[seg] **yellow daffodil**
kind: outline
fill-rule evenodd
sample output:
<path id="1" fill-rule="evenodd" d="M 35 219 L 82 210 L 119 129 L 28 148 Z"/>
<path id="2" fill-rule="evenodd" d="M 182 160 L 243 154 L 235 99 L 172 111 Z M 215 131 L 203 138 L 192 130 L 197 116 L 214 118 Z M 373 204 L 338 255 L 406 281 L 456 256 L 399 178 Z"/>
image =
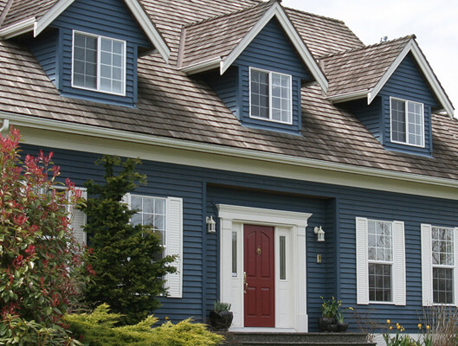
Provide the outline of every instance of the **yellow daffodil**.
<path id="1" fill-rule="evenodd" d="M 420 324 L 417 325 L 420 330 L 422 328 L 422 324 L 418 323 Z"/>
<path id="2" fill-rule="evenodd" d="M 388 318 L 386 322 L 387 324 L 391 324 L 391 322 Z"/>
<path id="3" fill-rule="evenodd" d="M 428 326 L 427 324 L 426 329 L 429 330 L 430 328 L 429 324 Z"/>
<path id="4" fill-rule="evenodd" d="M 393 326 L 390 326 L 389 329 L 392 330 L 393 328 Z"/>

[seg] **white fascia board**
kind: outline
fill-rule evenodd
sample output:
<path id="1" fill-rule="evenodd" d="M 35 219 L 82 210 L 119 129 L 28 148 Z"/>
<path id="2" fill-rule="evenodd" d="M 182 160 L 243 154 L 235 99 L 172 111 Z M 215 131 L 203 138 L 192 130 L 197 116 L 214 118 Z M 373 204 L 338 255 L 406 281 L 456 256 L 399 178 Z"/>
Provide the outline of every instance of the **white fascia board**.
<path id="1" fill-rule="evenodd" d="M 362 91 L 358 91 L 349 93 L 340 94 L 328 97 L 328 99 L 334 103 L 345 102 L 360 99 L 367 97 L 368 97 L 368 93 L 367 89 Z"/>
<path id="2" fill-rule="evenodd" d="M 110 140 L 127 142 L 146 145 L 151 145 L 169 148 L 202 153 L 211 153 L 215 155 L 267 162 L 276 164 L 307 168 L 365 176 L 387 180 L 394 180 L 402 182 L 424 184 L 458 190 L 458 180 L 426 176 L 422 175 L 352 165 L 280 154 L 265 152 L 249 149 L 244 149 L 185 140 L 130 132 L 88 125 L 84 125 L 23 115 L 0 112 L 0 118 L 7 118 L 13 126 L 21 126 L 29 128 L 53 131 Z"/>
<path id="3" fill-rule="evenodd" d="M 0 37 L 4 39 L 7 39 L 18 36 L 25 33 L 32 31 L 36 20 L 35 17 L 32 17 L 4 28 L 0 30 Z"/>
<path id="4" fill-rule="evenodd" d="M 180 69 L 182 71 L 190 75 L 202 72 L 220 67 L 220 65 L 222 61 L 221 57 L 215 57 L 217 58 L 213 58 L 204 61 L 189 65 Z"/>
<path id="5" fill-rule="evenodd" d="M 165 61 L 168 63 L 171 52 L 168 46 L 162 37 L 159 33 L 149 17 L 141 6 L 137 0 L 125 0 L 125 2 L 138 22 L 141 27 L 144 31 L 154 46 L 159 52 Z"/>
<path id="6" fill-rule="evenodd" d="M 61 14 L 75 1 L 73 0 L 60 0 L 44 15 L 35 23 L 34 30 L 34 37 L 36 37 L 45 29 Z"/>
<path id="7" fill-rule="evenodd" d="M 425 77 L 442 106 L 452 120 L 454 116 L 454 109 L 452 105 L 440 84 L 423 54 L 420 50 L 418 45 L 414 39 L 411 39 L 406 45 L 402 52 L 398 56 L 373 89 L 368 94 L 368 105 L 372 102 L 399 66 L 409 52 L 411 52 Z"/>
<path id="8" fill-rule="evenodd" d="M 280 4 L 276 1 L 272 6 L 262 17 L 250 31 L 221 63 L 220 71 L 221 75 L 226 71 L 243 52 L 253 40 L 272 18 L 276 16 L 284 30 L 296 49 L 305 64 L 309 69 L 316 80 L 324 91 L 327 92 L 328 86 L 328 81 L 316 62 L 308 49 L 288 18 Z"/>

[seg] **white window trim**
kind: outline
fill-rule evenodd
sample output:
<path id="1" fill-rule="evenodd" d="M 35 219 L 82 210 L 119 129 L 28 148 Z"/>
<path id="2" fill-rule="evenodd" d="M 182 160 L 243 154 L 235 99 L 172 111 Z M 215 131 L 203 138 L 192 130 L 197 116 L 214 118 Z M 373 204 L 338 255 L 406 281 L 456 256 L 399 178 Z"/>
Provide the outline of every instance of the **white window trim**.
<path id="1" fill-rule="evenodd" d="M 250 118 L 255 119 L 276 123 L 291 125 L 293 124 L 293 109 L 292 98 L 293 94 L 292 85 L 292 76 L 288 74 L 257 68 L 249 67 L 249 114 Z M 251 70 L 267 73 L 269 74 L 269 117 L 268 119 L 252 115 L 251 112 Z M 290 107 L 289 121 L 287 122 L 272 119 L 272 95 L 271 91 L 272 81 L 272 73 L 276 74 L 289 77 L 289 84 L 290 92 L 289 99 L 290 103 L 289 107 Z"/>
<path id="2" fill-rule="evenodd" d="M 93 34 L 77 30 L 73 30 L 72 35 L 72 48 L 71 71 L 71 84 L 73 88 L 91 91 L 107 94 L 115 95 L 120 96 L 126 96 L 126 86 L 127 82 L 126 78 L 127 72 L 127 65 L 126 67 L 127 58 L 126 41 L 121 40 L 106 36 Z M 97 38 L 97 88 L 92 88 L 84 87 L 75 85 L 73 80 L 74 74 L 74 50 L 75 34 L 78 34 L 92 37 Z M 122 92 L 120 93 L 102 90 L 100 88 L 100 68 L 101 42 L 102 38 L 109 40 L 116 41 L 122 43 L 124 52 L 123 61 L 124 70 L 123 73 L 123 83 Z"/>
<path id="3" fill-rule="evenodd" d="M 166 282 L 165 287 L 167 290 L 167 298 L 183 298 L 183 198 L 169 197 L 164 198 L 155 196 L 143 195 L 134 194 L 135 196 L 165 199 L 166 201 L 166 229 L 165 233 L 167 245 L 164 250 L 164 255 L 177 255 L 177 257 L 171 265 L 177 268 L 177 272 L 168 274 L 164 278 Z M 123 198 L 123 202 L 127 204 L 130 210 L 132 194 L 128 193 Z"/>
<path id="4" fill-rule="evenodd" d="M 458 228 L 448 227 L 443 227 L 444 228 L 453 229 L 454 253 L 454 257 L 455 265 L 453 266 L 454 292 L 454 304 L 442 304 L 433 302 L 433 275 L 432 252 L 432 229 L 433 225 L 429 224 L 421 224 L 421 249 L 422 271 L 422 298 L 423 306 L 432 306 L 439 305 L 458 306 L 458 233 Z M 434 225 L 434 227 L 442 227 L 439 226 Z"/>
<path id="5" fill-rule="evenodd" d="M 426 144 L 425 137 L 425 124 L 424 105 L 423 103 L 394 97 L 390 97 L 390 139 L 392 143 L 395 143 L 414 147 L 425 148 Z M 421 105 L 422 113 L 422 135 L 423 143 L 424 144 L 420 145 L 409 143 L 408 118 L 408 104 L 411 103 Z M 405 122 L 406 122 L 405 126 L 406 140 L 405 142 L 393 140 L 393 125 L 392 104 L 392 100 L 401 101 L 399 102 L 404 102 L 405 106 L 405 115 L 406 117 Z"/>
<path id="6" fill-rule="evenodd" d="M 369 262 L 368 257 L 368 223 L 369 219 L 366 218 L 356 217 L 356 273 L 357 295 L 357 304 L 361 305 L 376 304 L 392 304 L 402 306 L 406 306 L 406 280 L 405 257 L 405 247 L 404 222 L 400 221 L 396 221 L 376 220 L 370 219 L 370 221 L 375 221 L 388 222 L 392 223 L 393 258 L 392 275 L 392 302 L 387 302 L 369 301 L 369 273 L 368 266 Z"/>

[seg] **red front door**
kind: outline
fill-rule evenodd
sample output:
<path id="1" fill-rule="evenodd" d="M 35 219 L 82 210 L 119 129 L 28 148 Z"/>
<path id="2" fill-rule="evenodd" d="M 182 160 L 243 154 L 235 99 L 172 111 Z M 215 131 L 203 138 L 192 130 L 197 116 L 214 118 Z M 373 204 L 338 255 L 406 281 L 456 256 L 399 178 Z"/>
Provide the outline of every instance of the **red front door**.
<path id="1" fill-rule="evenodd" d="M 274 227 L 251 225 L 244 225 L 244 267 L 245 275 L 244 313 L 245 327 L 275 327 L 275 287 L 274 264 Z"/>

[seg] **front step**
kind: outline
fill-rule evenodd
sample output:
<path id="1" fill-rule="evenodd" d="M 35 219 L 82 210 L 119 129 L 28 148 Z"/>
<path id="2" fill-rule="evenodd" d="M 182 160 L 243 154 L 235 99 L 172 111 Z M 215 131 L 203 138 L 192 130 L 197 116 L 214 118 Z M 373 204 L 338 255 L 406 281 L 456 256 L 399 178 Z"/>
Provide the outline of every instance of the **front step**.
<path id="1" fill-rule="evenodd" d="M 224 334 L 226 340 L 224 345 L 231 346 L 284 346 L 288 345 L 295 346 L 375 346 L 376 344 L 367 341 L 367 334 L 361 333 L 284 333 L 238 332 L 229 332 Z"/>

